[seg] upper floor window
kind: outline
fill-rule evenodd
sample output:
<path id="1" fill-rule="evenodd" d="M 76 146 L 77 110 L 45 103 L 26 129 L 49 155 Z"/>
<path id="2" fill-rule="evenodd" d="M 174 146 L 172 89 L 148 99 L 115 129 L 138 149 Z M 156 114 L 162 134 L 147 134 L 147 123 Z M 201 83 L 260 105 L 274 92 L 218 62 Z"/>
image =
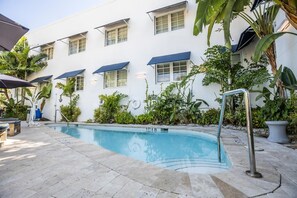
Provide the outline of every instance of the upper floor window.
<path id="1" fill-rule="evenodd" d="M 46 56 L 45 60 L 49 60 L 53 59 L 54 46 L 52 45 L 44 45 L 46 46 L 41 46 L 41 52 L 47 55 L 47 58 Z"/>
<path id="2" fill-rule="evenodd" d="M 74 90 L 76 91 L 83 90 L 84 88 L 84 76 L 74 76 L 76 77 L 72 77 L 65 79 L 68 80 L 72 78 L 75 78 L 75 83 Z"/>
<path id="3" fill-rule="evenodd" d="M 172 31 L 184 28 L 184 10 L 176 12 L 175 12 L 164 15 L 163 16 L 155 17 L 155 34 L 157 34 L 165 32 Z"/>
<path id="4" fill-rule="evenodd" d="M 71 38 L 69 38 L 69 55 L 85 51 L 86 49 L 86 39 L 85 35 L 81 35 Z"/>
<path id="5" fill-rule="evenodd" d="M 127 70 L 125 69 L 121 69 L 123 70 L 109 71 L 104 73 L 104 88 L 115 87 L 126 86 L 127 84 Z"/>
<path id="6" fill-rule="evenodd" d="M 158 83 L 174 81 L 181 81 L 187 74 L 187 61 L 179 61 L 177 62 L 168 63 L 162 64 L 157 64 L 156 67 L 156 82 Z"/>
<path id="7" fill-rule="evenodd" d="M 231 65 L 235 65 L 241 62 L 241 58 L 240 53 L 232 53 L 231 56 Z"/>
<path id="8" fill-rule="evenodd" d="M 105 44 L 107 45 L 111 45 L 116 43 L 120 43 L 126 41 L 127 41 L 127 31 L 128 33 L 127 28 L 128 30 L 127 26 L 122 26 L 124 27 L 119 27 L 114 29 L 106 30 L 106 39 Z"/>

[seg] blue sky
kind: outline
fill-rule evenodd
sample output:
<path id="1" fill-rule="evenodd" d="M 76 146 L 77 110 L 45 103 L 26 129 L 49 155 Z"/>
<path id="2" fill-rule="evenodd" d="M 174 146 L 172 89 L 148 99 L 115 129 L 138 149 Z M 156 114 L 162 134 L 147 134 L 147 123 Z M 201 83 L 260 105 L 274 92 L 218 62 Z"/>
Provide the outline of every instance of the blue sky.
<path id="1" fill-rule="evenodd" d="M 94 7 L 102 2 L 104 0 L 0 0 L 0 13 L 22 25 L 30 29 L 34 29 L 44 25 L 46 25 L 67 16 L 72 15 L 81 11 Z"/>

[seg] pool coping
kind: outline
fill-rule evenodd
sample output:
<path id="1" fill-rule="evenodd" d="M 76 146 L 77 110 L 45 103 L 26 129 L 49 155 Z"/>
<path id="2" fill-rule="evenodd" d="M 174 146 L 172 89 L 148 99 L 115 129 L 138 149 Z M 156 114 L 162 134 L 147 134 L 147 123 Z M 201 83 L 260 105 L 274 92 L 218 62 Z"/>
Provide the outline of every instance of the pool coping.
<path id="1" fill-rule="evenodd" d="M 102 165 L 120 174 L 146 186 L 154 188 L 184 196 L 194 196 L 200 192 L 195 192 L 195 186 L 192 185 L 202 180 L 208 174 L 221 191 L 236 191 L 243 196 L 253 197 L 267 194 L 273 192 L 281 186 L 281 174 L 267 161 L 262 161 L 257 164 L 257 171 L 263 175 L 263 178 L 253 178 L 246 175 L 244 171 L 249 170 L 249 165 L 245 134 L 237 130 L 223 129 L 221 137 L 226 153 L 232 165 L 230 169 L 223 172 L 211 174 L 185 173 L 161 168 L 112 152 L 101 147 L 89 144 L 90 147 L 98 150 L 98 155 L 92 156 L 87 152 L 80 150 L 77 144 L 87 144 L 78 139 L 62 133 L 53 130 L 46 126 L 43 126 L 49 129 L 46 133 L 56 140 L 81 153 L 92 158 Z M 72 124 L 95 126 L 138 128 L 148 127 L 157 128 L 165 128 L 181 130 L 189 130 L 195 132 L 201 132 L 213 135 L 217 132 L 214 127 L 180 126 L 154 125 L 132 125 L 110 124 L 76 123 Z M 49 121 L 48 124 L 56 124 Z M 259 158 L 256 151 L 256 158 Z M 142 170 L 146 170 L 147 174 Z M 64 123 L 56 123 L 59 124 L 66 124 Z"/>

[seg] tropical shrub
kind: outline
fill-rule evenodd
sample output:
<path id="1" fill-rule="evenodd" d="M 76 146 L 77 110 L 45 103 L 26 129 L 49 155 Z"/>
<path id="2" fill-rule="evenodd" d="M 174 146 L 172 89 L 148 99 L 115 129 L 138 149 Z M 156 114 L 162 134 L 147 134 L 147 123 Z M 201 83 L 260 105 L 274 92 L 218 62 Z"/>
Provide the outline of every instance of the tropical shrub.
<path id="1" fill-rule="evenodd" d="M 154 118 L 152 114 L 150 113 L 147 113 L 143 114 L 136 116 L 135 120 L 136 124 L 153 124 L 154 122 Z"/>
<path id="2" fill-rule="evenodd" d="M 131 112 L 123 111 L 120 112 L 115 115 L 115 122 L 119 124 L 133 124 L 135 123 L 135 119 L 133 115 L 132 116 Z"/>
<path id="3" fill-rule="evenodd" d="M 25 105 L 22 105 L 22 101 L 20 101 L 16 102 L 13 98 L 11 98 L 7 100 L 1 100 L 0 102 L 5 106 L 3 114 L 4 119 L 5 118 L 19 118 L 21 120 L 26 120 L 27 114 L 27 110 L 29 106 Z"/>
<path id="4" fill-rule="evenodd" d="M 79 99 L 79 95 L 74 94 L 75 90 L 75 78 L 69 78 L 68 80 L 67 78 L 66 84 L 58 83 L 57 83 L 56 87 L 63 90 L 62 95 L 68 97 L 69 97 L 69 104 L 67 105 L 61 105 L 60 109 L 62 118 L 62 121 L 70 121 L 72 122 L 77 121 L 78 117 L 81 113 L 81 111 L 77 105 Z"/>
<path id="5" fill-rule="evenodd" d="M 189 78 L 180 82 L 176 82 L 172 83 L 165 88 L 158 96 L 154 97 L 154 101 L 150 105 L 150 110 L 146 113 L 149 113 L 153 118 L 153 122 L 156 124 L 168 124 L 189 123 L 195 123 L 200 116 L 200 109 L 199 109 L 202 104 L 208 105 L 204 100 L 198 99 L 194 99 L 194 96 L 189 88 L 188 90 L 189 84 Z"/>
<path id="6" fill-rule="evenodd" d="M 208 110 L 203 112 L 202 113 L 201 117 L 197 120 L 197 123 L 201 125 L 205 125 L 218 124 L 219 122 L 219 120 L 220 110 L 212 108 Z"/>
<path id="7" fill-rule="evenodd" d="M 122 111 L 126 111 L 127 107 L 127 105 L 122 105 L 120 104 L 121 100 L 127 97 L 127 95 L 121 93 L 115 92 L 113 94 L 109 95 L 99 95 L 99 98 L 102 102 L 103 103 L 99 108 L 95 109 L 94 114 L 94 121 L 100 123 L 114 123 L 115 121 L 115 116 L 116 114 L 121 112 Z"/>
<path id="8" fill-rule="evenodd" d="M 81 113 L 81 111 L 79 107 L 77 107 L 77 103 L 79 99 L 79 95 L 75 95 L 70 101 L 68 105 L 61 105 L 60 108 L 62 115 L 62 121 L 68 121 L 73 122 L 77 121 L 78 117 Z M 67 120 L 65 118 L 66 116 Z"/>

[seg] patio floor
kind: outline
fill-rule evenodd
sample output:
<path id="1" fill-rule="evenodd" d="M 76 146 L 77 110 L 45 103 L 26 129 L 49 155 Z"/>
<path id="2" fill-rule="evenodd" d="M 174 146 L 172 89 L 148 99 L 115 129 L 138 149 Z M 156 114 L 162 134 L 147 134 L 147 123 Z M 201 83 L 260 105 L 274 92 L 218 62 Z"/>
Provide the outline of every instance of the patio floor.
<path id="1" fill-rule="evenodd" d="M 268 142 L 265 138 L 255 138 L 255 145 L 260 151 L 256 151 L 257 165 L 257 170 L 263 174 L 263 178 L 257 179 L 246 176 L 245 171 L 249 168 L 249 164 L 246 146 L 246 134 L 240 131 L 230 130 L 222 130 L 222 140 L 233 166 L 229 171 L 213 174 L 191 174 L 162 169 L 157 167 L 116 154 L 97 146 L 85 143 L 77 139 L 43 126 L 29 128 L 24 125 L 21 133 L 8 139 L 3 148 L 0 148 L 0 197 L 24 198 L 29 197 L 146 197 L 247 197 L 297 197 L 297 151 L 278 144 Z M 177 127 L 211 133 L 216 131 L 216 128 L 206 127 Z"/>

